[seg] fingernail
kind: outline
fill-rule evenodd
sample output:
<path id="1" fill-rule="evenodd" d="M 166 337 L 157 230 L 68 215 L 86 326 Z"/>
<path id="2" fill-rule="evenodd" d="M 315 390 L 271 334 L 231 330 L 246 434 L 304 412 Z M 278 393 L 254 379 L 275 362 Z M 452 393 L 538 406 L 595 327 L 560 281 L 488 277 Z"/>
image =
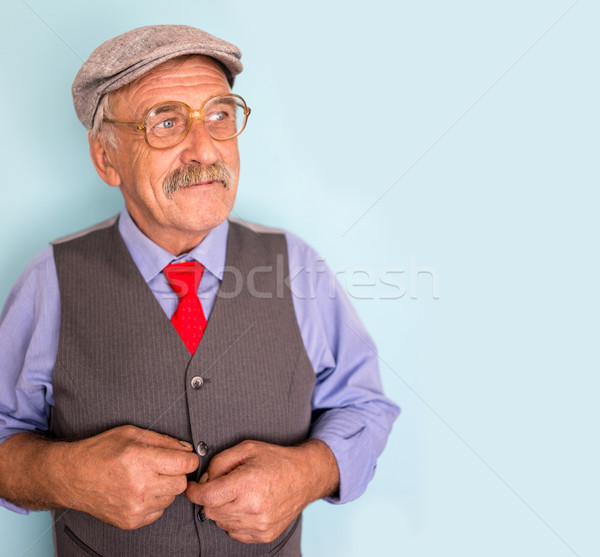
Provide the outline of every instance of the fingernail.
<path id="1" fill-rule="evenodd" d="M 188 442 L 180 440 L 179 441 L 180 445 L 181 445 L 187 449 L 189 450 L 193 450 L 193 446 Z"/>
<path id="2" fill-rule="evenodd" d="M 206 471 L 200 478 L 199 481 L 200 484 L 208 482 L 209 479 L 208 474 Z"/>

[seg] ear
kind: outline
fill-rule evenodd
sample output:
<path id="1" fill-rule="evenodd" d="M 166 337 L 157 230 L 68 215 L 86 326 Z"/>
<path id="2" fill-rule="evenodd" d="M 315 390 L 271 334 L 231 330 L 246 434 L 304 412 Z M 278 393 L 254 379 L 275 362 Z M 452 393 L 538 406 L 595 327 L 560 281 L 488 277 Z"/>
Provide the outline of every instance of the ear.
<path id="1" fill-rule="evenodd" d="M 89 131 L 88 138 L 90 149 L 90 154 L 94 165 L 101 179 L 110 186 L 114 187 L 118 187 L 123 183 L 117 170 L 113 165 L 111 161 L 111 155 L 96 135 Z"/>

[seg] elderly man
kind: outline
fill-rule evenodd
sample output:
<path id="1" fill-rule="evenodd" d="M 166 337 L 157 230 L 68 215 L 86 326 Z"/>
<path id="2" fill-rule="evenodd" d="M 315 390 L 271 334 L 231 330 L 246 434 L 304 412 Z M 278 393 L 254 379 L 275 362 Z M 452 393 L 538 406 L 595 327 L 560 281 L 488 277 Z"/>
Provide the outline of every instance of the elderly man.
<path id="1" fill-rule="evenodd" d="M 237 137 L 245 127 L 251 109 L 229 88 L 242 67 L 238 48 L 195 28 L 168 25 L 136 29 L 102 44 L 83 65 L 73 84 L 74 108 L 89 132 L 90 154 L 101 179 L 122 192 L 126 206 L 118 217 L 49 246 L 35 258 L 11 291 L 0 322 L 0 440 L 0 495 L 5 506 L 14 510 L 53 509 L 56 550 L 59 556 L 94 555 L 109 556 L 300 555 L 300 512 L 313 500 L 348 501 L 363 493 L 399 409 L 382 395 L 374 352 L 358 337 L 368 338 L 347 300 L 311 248 L 292 235 L 228 220 L 236 195 L 240 166 Z"/>

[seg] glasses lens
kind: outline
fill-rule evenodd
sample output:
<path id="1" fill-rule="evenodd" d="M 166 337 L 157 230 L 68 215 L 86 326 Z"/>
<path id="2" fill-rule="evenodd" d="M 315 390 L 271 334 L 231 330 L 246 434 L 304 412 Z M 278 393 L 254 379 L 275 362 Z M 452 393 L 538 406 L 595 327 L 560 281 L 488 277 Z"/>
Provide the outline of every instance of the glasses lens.
<path id="1" fill-rule="evenodd" d="M 205 107 L 204 114 L 206 127 L 211 136 L 216 139 L 225 139 L 233 137 L 242 131 L 245 125 L 246 118 L 245 107 L 244 103 L 239 98 L 232 96 L 224 96 L 210 100 Z"/>
<path id="2" fill-rule="evenodd" d="M 175 144 L 185 135 L 187 126 L 188 112 L 186 107 L 178 103 L 165 103 L 157 106 L 148 114 L 145 124 L 148 143 L 153 147 L 161 149 L 169 147 Z"/>

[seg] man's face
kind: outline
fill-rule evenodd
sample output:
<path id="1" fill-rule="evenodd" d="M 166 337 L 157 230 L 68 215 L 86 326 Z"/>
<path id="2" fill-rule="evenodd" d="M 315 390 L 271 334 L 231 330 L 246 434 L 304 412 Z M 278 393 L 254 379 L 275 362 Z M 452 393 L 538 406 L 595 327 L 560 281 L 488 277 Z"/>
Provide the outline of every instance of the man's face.
<path id="1" fill-rule="evenodd" d="M 187 137 L 172 149 L 156 150 L 147 146 L 142 133 L 122 126 L 114 126 L 118 137 L 117 147 L 107 149 L 107 159 L 118 177 L 114 185 L 119 185 L 130 214 L 140 229 L 157 244 L 175 254 L 189 250 L 203 239 L 207 232 L 225 220 L 233 207 L 237 188 L 240 167 L 237 138 L 217 142 L 210 137 L 202 121 L 194 121 Z M 226 77 L 216 62 L 208 57 L 196 56 L 183 61 L 165 63 L 119 91 L 112 105 L 115 121 L 141 121 L 146 110 L 158 102 L 174 100 L 184 102 L 193 109 L 201 108 L 206 100 L 217 95 L 229 93 L 229 86 Z M 165 179 L 175 171 L 187 166 L 205 166 L 220 162 L 228 165 L 233 175 L 232 182 L 227 189 L 222 182 L 205 180 L 192 186 L 178 189 L 171 195 L 164 192 L 163 185 Z"/>

